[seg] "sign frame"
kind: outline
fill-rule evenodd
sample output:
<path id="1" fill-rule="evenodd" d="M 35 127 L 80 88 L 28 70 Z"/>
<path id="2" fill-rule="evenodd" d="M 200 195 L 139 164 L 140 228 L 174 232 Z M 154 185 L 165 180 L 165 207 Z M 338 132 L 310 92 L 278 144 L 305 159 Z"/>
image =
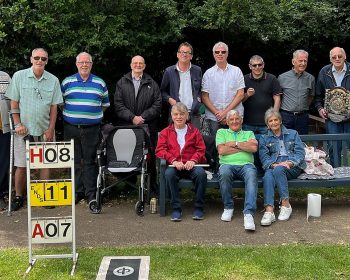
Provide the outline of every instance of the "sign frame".
<path id="1" fill-rule="evenodd" d="M 74 153 L 74 141 L 72 138 L 71 141 L 61 142 L 30 142 L 26 139 L 26 157 L 27 195 L 28 221 L 28 248 L 29 266 L 26 271 L 27 275 L 34 266 L 38 259 L 50 259 L 67 258 L 72 259 L 73 264 L 70 275 L 73 276 L 75 271 L 79 255 L 76 251 L 76 235 L 75 202 L 75 192 Z M 51 184 L 52 187 L 51 192 L 57 192 L 56 187 L 59 188 L 58 183 L 62 182 L 62 179 L 54 180 L 31 180 L 31 171 L 35 169 L 43 169 L 46 168 L 61 168 L 70 169 L 70 178 L 66 179 L 66 181 L 71 183 L 70 192 L 70 203 L 66 203 L 60 204 L 60 200 L 54 203 L 45 203 L 45 198 L 43 203 L 39 205 L 32 205 L 31 188 L 32 184 Z M 57 233 L 61 218 L 71 221 L 71 236 L 69 240 L 57 238 L 43 239 L 38 242 L 35 239 L 33 242 L 33 221 L 39 221 L 45 225 L 45 221 L 50 221 L 51 226 L 48 230 L 48 234 L 54 237 Z M 67 206 L 71 206 L 71 216 L 61 217 L 32 217 L 32 207 L 43 206 Z M 40 244 L 61 244 L 64 243 L 71 243 L 71 253 L 67 254 L 37 255 L 33 255 L 33 245 Z M 67 152 L 64 156 L 69 156 L 69 160 L 64 160 L 63 165 L 58 158 L 56 163 L 53 160 L 54 151 L 56 151 L 56 157 L 59 151 L 58 147 L 63 147 L 64 151 Z M 50 159 L 47 163 L 43 159 L 45 150 L 52 154 Z M 38 155 L 34 155 L 34 158 L 39 156 L 39 163 L 34 161 L 33 160 L 33 153 L 39 153 Z M 35 229 L 40 232 L 41 227 Z M 56 221 L 56 228 L 55 226 L 53 221 Z M 63 240 L 65 242 L 59 242 Z"/>

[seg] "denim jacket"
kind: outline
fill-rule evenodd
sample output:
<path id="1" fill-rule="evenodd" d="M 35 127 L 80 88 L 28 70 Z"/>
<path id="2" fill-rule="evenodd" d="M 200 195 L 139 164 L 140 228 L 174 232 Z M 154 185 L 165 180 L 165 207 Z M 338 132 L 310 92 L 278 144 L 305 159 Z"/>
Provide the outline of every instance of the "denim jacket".
<path id="1" fill-rule="evenodd" d="M 306 164 L 304 160 L 305 156 L 304 144 L 301 140 L 297 131 L 290 129 L 285 128 L 282 124 L 282 131 L 284 142 L 285 147 L 289 160 L 293 162 L 294 166 L 298 167 L 302 169 L 306 168 Z M 259 156 L 262 163 L 263 169 L 266 170 L 270 168 L 272 164 L 276 162 L 280 151 L 279 140 L 272 132 L 270 129 L 267 134 L 261 136 L 259 140 Z"/>

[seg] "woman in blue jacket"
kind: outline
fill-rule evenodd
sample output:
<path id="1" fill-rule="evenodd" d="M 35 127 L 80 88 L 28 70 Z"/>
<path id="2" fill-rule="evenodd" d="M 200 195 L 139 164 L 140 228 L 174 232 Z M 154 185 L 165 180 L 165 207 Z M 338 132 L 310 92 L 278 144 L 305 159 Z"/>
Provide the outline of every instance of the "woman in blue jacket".
<path id="1" fill-rule="evenodd" d="M 274 189 L 276 186 L 279 193 L 281 208 L 278 220 L 283 221 L 288 220 L 292 212 L 292 208 L 289 202 L 288 180 L 297 178 L 306 166 L 304 159 L 305 155 L 304 146 L 297 131 L 285 128 L 282 124 L 282 119 L 280 113 L 271 108 L 265 112 L 265 122 L 268 128 L 268 132 L 259 139 L 259 156 L 265 171 L 263 179 L 264 199 L 265 212 L 261 221 L 261 225 L 266 226 L 270 225 L 275 222 L 274 207 Z"/>

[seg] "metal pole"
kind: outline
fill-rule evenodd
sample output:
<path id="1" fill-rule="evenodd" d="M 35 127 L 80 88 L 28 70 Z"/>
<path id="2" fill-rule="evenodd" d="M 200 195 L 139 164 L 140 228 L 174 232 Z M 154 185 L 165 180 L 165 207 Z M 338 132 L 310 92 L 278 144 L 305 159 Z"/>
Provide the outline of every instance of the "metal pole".
<path id="1" fill-rule="evenodd" d="M 12 119 L 12 115 L 11 111 L 8 112 L 9 116 L 9 121 L 11 137 L 10 142 L 10 156 L 9 175 L 9 182 L 8 201 L 8 216 L 11 216 L 11 211 L 12 193 L 12 179 L 13 173 L 12 175 L 13 167 L 13 160 L 14 154 L 13 156 L 14 150 L 14 136 L 15 132 Z"/>

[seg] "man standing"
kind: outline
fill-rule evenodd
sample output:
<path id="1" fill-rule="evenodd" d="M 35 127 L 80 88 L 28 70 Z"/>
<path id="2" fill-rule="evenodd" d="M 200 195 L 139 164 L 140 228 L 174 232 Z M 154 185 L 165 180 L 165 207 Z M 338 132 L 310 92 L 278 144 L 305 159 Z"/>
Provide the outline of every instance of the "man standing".
<path id="1" fill-rule="evenodd" d="M 188 42 L 180 44 L 177 53 L 178 63 L 167 68 L 164 73 L 160 88 L 163 100 L 172 106 L 181 101 L 189 110 L 190 118 L 192 123 L 195 127 L 200 128 L 200 120 L 199 109 L 201 104 L 200 99 L 202 76 L 202 71 L 200 67 L 191 63 L 193 55 L 193 48 Z"/>
<path id="2" fill-rule="evenodd" d="M 64 136 L 65 140 L 74 139 L 75 186 L 75 191 L 76 195 L 75 200 L 76 204 L 86 196 L 89 202 L 95 198 L 96 194 L 96 182 L 97 176 L 96 155 L 99 138 L 100 125 L 103 118 L 103 111 L 110 105 L 108 95 L 108 91 L 105 83 L 102 79 L 91 73 L 92 66 L 93 62 L 90 54 L 82 51 L 76 58 L 77 73 L 64 79 L 62 83 L 62 89 L 64 100 L 63 118 L 64 120 Z"/>
<path id="3" fill-rule="evenodd" d="M 10 76 L 6 72 L 0 71 L 0 158 L 2 162 L 0 166 L 0 211 L 6 209 L 6 204 L 4 200 L 5 193 L 7 193 L 8 187 L 8 180 L 9 178 L 8 173 L 9 169 L 10 149 L 10 136 L 9 117 L 8 113 L 10 110 L 10 100 L 6 99 L 5 96 L 6 89 L 7 89 L 11 80 Z"/>
<path id="4" fill-rule="evenodd" d="M 329 118 L 328 113 L 324 107 L 325 95 L 327 89 L 331 89 L 335 87 L 342 87 L 350 91 L 350 64 L 346 60 L 346 54 L 344 49 L 339 47 L 334 47 L 330 52 L 330 60 L 331 64 L 325 66 L 320 70 L 317 81 L 316 90 L 315 102 L 315 106 L 319 113 L 320 117 L 326 120 L 326 133 L 332 134 L 333 133 L 350 133 L 350 121 L 343 121 L 335 122 Z M 340 163 L 340 158 L 342 144 L 339 140 L 338 147 L 338 166 Z M 333 156 L 331 157 L 332 165 L 334 164 L 334 160 Z M 330 147 L 330 154 L 332 151 L 332 147 Z"/>
<path id="5" fill-rule="evenodd" d="M 311 103 L 315 94 L 315 80 L 314 76 L 305 71 L 308 63 L 308 53 L 304 50 L 296 50 L 293 54 L 292 65 L 293 63 L 293 69 L 282 74 L 278 78 L 283 92 L 281 108 L 281 112 L 283 123 L 287 128 L 297 130 L 299 134 L 308 134 L 308 129 L 309 119 L 308 114 L 309 106 Z"/>
<path id="6" fill-rule="evenodd" d="M 14 212 L 23 206 L 26 182 L 26 153 L 24 136 L 29 135 L 33 136 L 35 141 L 54 141 L 55 126 L 57 115 L 57 105 L 63 102 L 59 81 L 55 76 L 45 70 L 48 60 L 48 52 L 42 48 L 37 48 L 32 51 L 31 59 L 32 67 L 18 71 L 14 75 L 11 83 L 6 92 L 5 96 L 11 99 L 11 108 L 15 130 L 14 145 L 14 165 L 17 167 L 15 173 L 15 185 L 16 195 L 11 207 Z M 49 179 L 49 169 L 40 169 L 40 177 L 43 181 Z"/>
<path id="7" fill-rule="evenodd" d="M 243 129 L 253 131 L 255 136 L 268 133 L 264 118 L 265 113 L 269 108 L 273 107 L 275 111 L 279 111 L 281 100 L 281 94 L 282 90 L 276 77 L 273 75 L 264 71 L 264 61 L 262 57 L 258 55 L 255 55 L 250 58 L 249 66 L 251 73 L 244 75 L 245 87 L 245 96 L 243 100 L 244 112 L 243 125 Z"/>
<path id="8" fill-rule="evenodd" d="M 252 131 L 244 131 L 241 129 L 243 120 L 239 112 L 235 110 L 230 110 L 227 115 L 227 121 L 228 129 L 218 129 L 216 137 L 216 145 L 218 150 L 220 166 L 219 171 L 219 181 L 221 194 L 224 205 L 224 210 L 221 217 L 221 220 L 227 222 L 231 221 L 233 213 L 232 185 L 235 178 L 245 181 L 245 200 L 243 213 L 244 215 L 244 228 L 251 231 L 255 230 L 254 216 L 257 207 L 256 204 L 258 184 L 257 177 L 257 170 L 253 163 L 253 153 L 257 152 L 258 143 Z"/>
<path id="9" fill-rule="evenodd" d="M 202 84 L 202 101 L 206 107 L 206 118 L 209 122 L 210 135 L 215 136 L 217 130 L 221 127 L 226 127 L 226 115 L 230 110 L 235 109 L 243 116 L 243 110 L 242 101 L 244 97 L 244 78 L 241 69 L 228 63 L 227 61 L 228 55 L 228 46 L 222 42 L 217 42 L 213 48 L 213 54 L 216 64 L 204 73 Z"/>
<path id="10" fill-rule="evenodd" d="M 156 168 L 156 160 L 154 150 L 157 144 L 158 128 L 158 122 L 161 111 L 161 94 L 158 85 L 151 77 L 151 76 L 144 72 L 146 66 L 144 58 L 138 55 L 132 58 L 131 63 L 131 71 L 125 75 L 117 82 L 115 96 L 114 95 L 115 112 L 117 116 L 117 125 L 140 125 L 147 124 L 150 134 L 150 139 L 153 150 L 150 153 L 149 167 L 151 180 L 151 190 L 157 194 L 158 192 L 158 188 L 156 184 L 157 173 Z"/>

